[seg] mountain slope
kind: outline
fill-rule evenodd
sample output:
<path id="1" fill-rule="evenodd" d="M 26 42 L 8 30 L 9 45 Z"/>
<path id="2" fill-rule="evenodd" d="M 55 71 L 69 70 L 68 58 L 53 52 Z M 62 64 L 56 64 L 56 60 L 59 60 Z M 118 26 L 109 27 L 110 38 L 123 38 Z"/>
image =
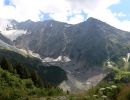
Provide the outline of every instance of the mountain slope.
<path id="1" fill-rule="evenodd" d="M 41 62 L 42 61 L 36 58 L 27 56 L 27 57 L 24 56 L 20 54 L 13 51 L 2 49 L 0 49 L 0 62 L 3 57 L 8 58 L 8 59 L 14 66 L 20 63 L 21 64 L 27 68 L 27 70 L 28 68 L 30 72 L 34 70 L 36 70 L 42 79 L 47 81 L 51 83 L 52 84 L 57 85 L 61 83 L 63 81 L 67 79 L 66 74 L 66 72 L 57 66 L 46 66 Z M 53 69 L 53 73 L 52 71 Z M 56 73 L 58 74 L 55 74 Z"/>
<path id="2" fill-rule="evenodd" d="M 12 45 L 13 45 L 13 42 L 9 39 L 6 37 L 1 34 L 3 33 L 0 33 L 0 40 L 1 40 L 6 43 Z"/>
<path id="3" fill-rule="evenodd" d="M 39 53 L 40 54 L 44 57 L 51 56 L 53 57 L 57 57 L 60 53 L 63 47 L 64 43 L 64 37 L 62 33 L 64 29 L 64 25 L 65 25 L 64 23 L 60 23 L 53 21 L 45 21 L 44 23 L 42 22 L 38 22 L 33 24 L 33 22 L 28 24 L 31 24 L 26 28 L 30 34 L 22 35 L 22 37 L 18 37 L 15 42 L 18 47 L 22 46 L 20 47 L 28 48 L 34 51 Z M 26 21 L 25 24 L 26 26 Z M 24 44 L 23 42 L 24 40 Z M 22 24 L 23 26 L 23 23 Z M 17 45 L 18 44 L 20 45 Z"/>
<path id="4" fill-rule="evenodd" d="M 74 25 L 72 25 L 55 21 L 49 20 L 51 21 L 39 22 L 33 22 L 29 21 L 21 23 L 20 23 L 16 26 L 20 29 L 24 29 L 27 30 L 27 34 L 25 34 L 19 37 L 14 41 L 16 46 L 20 48 L 27 48 L 39 54 L 44 58 L 49 57 L 56 58 L 60 56 L 61 55 L 67 56 L 71 59 L 77 63 L 83 64 L 81 65 L 84 66 L 93 66 L 102 65 L 105 60 L 111 58 L 112 60 L 116 60 L 119 57 L 129 52 L 130 48 L 130 33 L 115 28 L 105 23 L 93 18 L 89 18 L 87 21 Z"/>
<path id="5" fill-rule="evenodd" d="M 42 79 L 46 79 L 44 80 L 51 82 L 49 83 L 57 85 L 59 84 L 63 81 L 67 79 L 66 76 L 66 72 L 62 70 L 62 69 L 57 66 L 53 67 L 55 66 L 44 66 L 44 65 L 41 60 L 33 56 L 32 53 L 28 52 L 30 51 L 21 50 L 4 42 L 1 39 L 0 42 L 0 62 L 3 57 L 8 59 L 14 66 L 19 63 L 26 67 L 31 71 L 36 70 Z M 53 71 L 53 72 L 51 71 L 52 69 Z M 59 73 L 57 74 L 54 73 Z M 56 80 L 53 79 L 55 78 Z"/>

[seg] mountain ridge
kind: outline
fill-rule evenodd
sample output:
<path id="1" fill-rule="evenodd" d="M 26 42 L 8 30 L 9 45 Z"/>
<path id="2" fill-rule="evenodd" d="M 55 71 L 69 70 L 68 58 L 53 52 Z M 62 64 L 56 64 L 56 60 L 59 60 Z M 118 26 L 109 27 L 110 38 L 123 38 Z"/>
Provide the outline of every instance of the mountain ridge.
<path id="1" fill-rule="evenodd" d="M 28 49 L 31 50 L 36 53 L 41 54 L 39 55 L 43 58 L 49 57 L 55 59 L 61 56 L 65 56 L 71 59 L 77 63 L 79 63 L 78 62 L 83 64 L 82 66 L 101 65 L 102 67 L 103 62 L 107 59 L 111 58 L 115 60 L 119 57 L 124 55 L 130 51 L 130 32 L 120 30 L 106 23 L 94 18 L 91 17 L 87 19 L 89 20 L 74 25 L 56 21 L 52 20 L 48 20 L 43 22 L 34 22 L 30 20 L 23 22 L 19 23 L 14 20 L 12 22 L 12 26 L 17 30 L 25 30 L 26 32 L 27 33 L 20 36 L 18 36 L 15 41 L 14 39 L 14 45 L 15 43 L 16 47 L 28 50 Z M 113 55 L 117 55 L 113 57 L 112 57 Z M 114 51 L 119 51 L 117 52 Z"/>
<path id="2" fill-rule="evenodd" d="M 94 65 L 103 63 L 103 61 L 107 59 L 108 54 L 107 53 L 106 46 L 107 44 L 112 45 L 114 45 L 114 50 L 110 50 L 112 55 L 116 52 L 113 51 L 118 48 L 117 45 L 118 43 L 119 47 L 121 44 L 123 47 L 124 42 L 126 43 L 125 46 L 126 44 L 129 48 L 129 41 L 130 37 L 129 32 L 119 30 L 101 21 L 94 18 L 90 18 L 86 21 L 78 24 L 73 25 L 59 22 L 55 21 L 38 22 L 32 22 L 34 23 L 29 25 L 27 29 L 30 34 L 25 34 L 17 38 L 15 41 L 16 46 L 22 48 L 28 48 L 35 52 L 40 54 L 43 58 L 47 57 L 51 57 L 56 58 L 61 55 L 69 56 L 72 59 L 78 62 L 80 60 L 81 62 L 81 60 L 87 64 L 88 63 L 92 64 L 94 63 L 96 64 Z M 110 46 L 108 47 L 113 49 L 113 46 Z M 127 52 L 124 53 L 127 53 L 129 50 L 130 49 L 126 50 Z M 120 50 L 117 51 L 123 52 L 124 51 Z M 98 59 L 99 56 L 102 59 Z M 83 41 L 85 42 L 80 42 Z"/>
<path id="3" fill-rule="evenodd" d="M 17 38 L 13 41 L 16 47 L 24 49 L 27 51 L 31 50 L 35 53 L 37 53 L 41 56 L 40 60 L 45 60 L 41 63 L 47 64 L 47 65 L 44 69 L 42 66 L 36 67 L 42 77 L 43 76 L 45 75 L 42 75 L 47 73 L 43 71 L 45 70 L 50 70 L 50 72 L 43 78 L 45 78 L 50 81 L 55 83 L 55 77 L 59 74 L 55 74 L 55 72 L 61 74 L 62 77 L 58 77 L 59 81 L 59 82 L 55 84 L 58 84 L 63 81 L 64 82 L 59 85 L 64 89 L 64 85 L 67 89 L 68 90 L 69 87 L 70 91 L 80 91 L 85 90 L 91 87 L 91 84 L 87 85 L 88 81 L 92 81 L 94 87 L 99 82 L 105 77 L 107 73 L 102 68 L 104 64 L 108 59 L 115 62 L 117 61 L 123 56 L 130 52 L 130 32 L 123 31 L 113 27 L 101 21 L 94 18 L 89 18 L 87 21 L 77 24 L 74 25 L 51 20 L 43 22 L 36 22 L 28 21 L 20 23 L 16 23 L 14 20 L 14 28 L 17 30 L 26 30 L 26 34 L 23 34 Z M 67 58 L 70 60 L 66 62 L 65 62 L 63 58 Z M 57 68 L 59 68 L 55 66 L 60 66 L 58 67 L 62 68 L 57 71 Z M 51 59 L 50 62 L 46 61 L 50 59 Z M 52 67 L 47 66 L 52 64 Z M 66 72 L 67 74 L 67 79 L 66 77 Z M 96 78 L 96 83 L 95 81 Z"/>

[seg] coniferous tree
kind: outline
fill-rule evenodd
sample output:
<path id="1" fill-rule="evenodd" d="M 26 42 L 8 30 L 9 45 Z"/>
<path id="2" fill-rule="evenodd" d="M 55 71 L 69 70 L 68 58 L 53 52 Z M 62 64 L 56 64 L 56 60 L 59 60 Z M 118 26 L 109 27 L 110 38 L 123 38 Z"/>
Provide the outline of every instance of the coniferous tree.
<path id="1" fill-rule="evenodd" d="M 1 69 L 2 67 L 5 71 L 6 70 L 10 72 L 13 72 L 13 67 L 11 63 L 5 58 L 2 58 L 1 63 Z"/>
<path id="2" fill-rule="evenodd" d="M 35 86 L 39 87 L 43 87 L 43 84 L 41 79 L 38 74 L 36 70 L 33 70 L 31 74 L 31 78 L 34 83 Z"/>
<path id="3" fill-rule="evenodd" d="M 23 77 L 25 78 L 29 78 L 30 76 L 28 69 L 25 67 L 23 67 L 24 74 Z"/>
<path id="4" fill-rule="evenodd" d="M 23 67 L 19 62 L 16 66 L 17 75 L 18 73 L 20 77 L 20 78 L 25 79 L 29 78 L 29 73 L 26 67 Z"/>

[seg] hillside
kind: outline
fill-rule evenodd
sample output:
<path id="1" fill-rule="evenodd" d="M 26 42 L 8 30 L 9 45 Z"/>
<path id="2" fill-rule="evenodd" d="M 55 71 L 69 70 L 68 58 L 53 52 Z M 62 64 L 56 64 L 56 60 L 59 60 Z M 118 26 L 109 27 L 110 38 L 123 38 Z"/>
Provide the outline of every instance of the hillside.
<path id="1" fill-rule="evenodd" d="M 15 52 L 6 50 L 0 49 L 0 59 L 4 58 L 2 57 L 8 58 L 10 62 L 12 62 L 13 65 L 15 65 L 19 63 L 23 64 L 22 65 L 27 67 L 30 71 L 34 70 L 38 71 L 39 74 L 41 78 L 46 80 L 50 82 L 51 84 L 55 84 L 56 85 L 62 82 L 62 81 L 67 79 L 66 76 L 65 70 L 64 72 L 61 68 L 60 68 L 57 66 L 53 67 L 55 66 L 47 66 L 49 67 L 44 66 L 40 60 L 36 58 L 31 57 L 27 56 L 29 57 L 26 57 Z M 51 71 L 52 69 L 53 71 L 53 72 Z M 54 74 L 57 73 L 59 74 Z M 55 81 L 54 79 L 55 76 Z"/>
<path id="2" fill-rule="evenodd" d="M 34 81 L 30 78 L 23 79 L 19 77 L 19 74 L 13 73 L 8 72 L 7 70 L 2 70 L 4 69 L 0 68 L 0 87 L 1 85 L 0 90 L 0 99 L 3 100 L 24 100 L 28 99 L 29 100 L 33 100 L 30 98 L 37 98 L 51 96 L 58 96 L 63 94 L 62 90 L 58 88 L 54 87 L 47 88 L 43 87 L 37 87 L 34 83 Z"/>
<path id="3" fill-rule="evenodd" d="M 64 72 L 61 68 L 60 68 L 57 66 L 53 67 L 55 66 L 44 66 L 44 65 L 40 59 L 35 57 L 31 54 L 28 52 L 24 50 L 21 50 L 17 48 L 14 46 L 8 44 L 2 41 L 2 38 L 0 38 L 0 62 L 3 57 L 4 57 L 8 59 L 13 65 L 15 65 L 19 63 L 20 63 L 24 66 L 31 71 L 33 70 L 37 70 L 39 75 L 40 75 L 42 79 L 46 79 L 46 81 L 48 81 L 52 84 L 53 84 L 57 85 L 61 83 L 62 81 L 67 79 L 66 76 L 65 70 Z M 8 40 L 10 39 L 8 39 L 2 35 L 1 36 L 3 37 Z M 54 74 L 57 72 L 59 74 Z M 56 80 L 52 80 L 54 79 L 54 76 Z M 53 71 L 53 72 L 51 71 L 52 69 Z"/>

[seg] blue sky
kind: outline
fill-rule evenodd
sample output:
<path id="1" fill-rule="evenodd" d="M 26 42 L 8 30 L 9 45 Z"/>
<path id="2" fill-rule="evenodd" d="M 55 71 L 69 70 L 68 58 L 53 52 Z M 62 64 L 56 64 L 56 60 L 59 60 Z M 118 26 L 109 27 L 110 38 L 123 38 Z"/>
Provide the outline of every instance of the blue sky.
<path id="1" fill-rule="evenodd" d="M 71 23 L 72 24 L 76 24 L 84 21 L 88 19 L 86 18 L 92 17 L 96 18 L 109 24 L 115 27 L 128 31 L 130 31 L 130 13 L 129 15 L 130 9 L 130 0 L 82 0 L 82 3 L 81 0 L 0 0 L 0 18 L 9 19 L 14 19 L 18 21 L 24 21 L 29 19 L 33 21 L 42 21 L 52 19 L 63 22 Z"/>
<path id="2" fill-rule="evenodd" d="M 10 0 L 5 0 L 4 3 L 6 5 L 10 5 Z"/>
<path id="3" fill-rule="evenodd" d="M 119 4 L 114 5 L 113 4 L 110 8 L 113 13 L 118 13 L 122 12 L 125 16 L 117 16 L 117 19 L 118 17 L 121 21 L 124 20 L 130 20 L 130 0 L 121 0 Z"/>

